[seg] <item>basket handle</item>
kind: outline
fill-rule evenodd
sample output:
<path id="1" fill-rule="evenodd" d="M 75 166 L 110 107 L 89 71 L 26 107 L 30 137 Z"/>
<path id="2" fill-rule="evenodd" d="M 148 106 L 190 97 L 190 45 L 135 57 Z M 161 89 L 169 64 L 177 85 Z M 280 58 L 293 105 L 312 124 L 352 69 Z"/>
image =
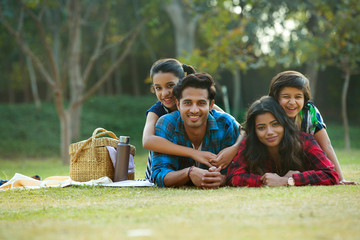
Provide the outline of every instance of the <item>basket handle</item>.
<path id="1" fill-rule="evenodd" d="M 85 146 L 91 141 L 92 146 L 91 146 L 93 151 L 94 157 L 96 153 L 95 151 L 94 144 L 95 138 L 97 138 L 101 136 L 106 135 L 106 134 L 117 140 L 119 140 L 113 132 L 105 130 L 106 129 L 100 128 L 96 128 L 98 129 L 95 129 L 91 137 L 84 142 L 83 144 L 77 151 L 73 158 L 73 163 L 77 162 L 78 156 Z M 98 131 L 102 131 L 102 132 L 97 134 Z"/>
<path id="2" fill-rule="evenodd" d="M 115 134 L 111 131 L 106 130 L 103 128 L 99 128 L 95 129 L 93 133 L 91 138 L 94 139 L 101 136 L 106 135 L 106 134 L 117 140 L 119 140 L 119 138 L 117 138 Z M 98 131 L 102 131 L 102 133 L 97 134 Z"/>

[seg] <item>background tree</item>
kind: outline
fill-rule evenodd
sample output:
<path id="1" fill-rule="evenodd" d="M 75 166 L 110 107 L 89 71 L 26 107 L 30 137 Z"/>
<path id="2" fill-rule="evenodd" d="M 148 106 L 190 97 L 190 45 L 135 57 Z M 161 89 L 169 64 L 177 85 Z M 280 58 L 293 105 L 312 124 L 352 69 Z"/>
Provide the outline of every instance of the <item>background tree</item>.
<path id="1" fill-rule="evenodd" d="M 170 0 L 167 2 L 165 2 L 164 7 L 165 10 L 171 20 L 174 30 L 174 35 L 176 51 L 176 56 L 178 57 L 182 56 L 186 53 L 192 53 L 195 47 L 195 35 L 197 28 L 198 22 L 200 18 L 200 14 L 196 11 L 197 7 L 193 0 L 184 1 L 180 0 Z"/>
<path id="2" fill-rule="evenodd" d="M 351 145 L 350 140 L 349 127 L 349 123 L 347 111 L 347 95 L 351 76 L 360 72 L 360 24 L 360 6 L 357 0 L 351 0 L 347 1 L 334 2 L 330 1 L 316 1 L 313 3 L 319 18 L 323 27 L 327 33 L 327 37 L 322 39 L 324 43 L 321 49 L 321 53 L 323 57 L 322 61 L 335 66 L 342 70 L 344 79 L 341 100 L 341 113 L 344 129 L 345 145 L 345 149 L 350 149 Z M 314 40 L 321 41 L 318 38 Z"/>
<path id="3" fill-rule="evenodd" d="M 74 135 L 71 133 L 78 133 L 82 103 L 98 89 L 109 77 L 129 53 L 132 45 L 138 33 L 138 28 L 118 37 L 116 41 L 105 44 L 104 40 L 108 17 L 105 17 L 100 26 L 96 29 L 97 37 L 95 42 L 86 41 L 87 44 L 93 44 L 93 50 L 89 59 L 81 59 L 82 45 L 84 41 L 82 38 L 82 28 L 85 24 L 88 16 L 100 12 L 107 11 L 111 6 L 112 1 L 100 6 L 91 4 L 93 1 L 55 1 L 48 5 L 43 3 L 35 4 L 31 1 L 27 2 L 18 1 L 15 5 L 3 3 L 0 7 L 0 16 L 3 25 L 16 40 L 24 53 L 29 56 L 42 76 L 53 90 L 54 96 L 55 104 L 59 117 L 61 129 L 61 154 L 64 164 L 69 162 L 68 148 Z M 126 43 L 125 48 L 111 65 L 107 69 L 96 83 L 91 86 L 87 86 L 89 77 L 97 60 L 101 56 L 120 43 Z M 23 29 L 24 16 L 23 11 L 25 11 L 27 19 L 32 21 L 36 24 L 39 34 L 39 39 L 43 45 L 46 56 L 42 56 L 35 52 L 33 47 L 25 41 L 26 33 L 26 29 Z M 44 12 L 51 12 L 48 17 L 61 15 L 63 21 L 59 21 L 60 26 L 55 29 L 61 30 L 64 27 L 68 32 L 68 38 L 61 44 L 60 49 L 56 47 L 52 48 L 51 44 L 57 43 L 57 40 L 49 29 L 48 23 L 53 23 L 56 21 L 44 21 Z M 3 7 L 14 7 L 18 17 L 17 28 L 14 28 L 11 22 L 7 19 L 3 13 Z M 69 96 L 69 105 L 66 104 L 67 96 Z M 84 70 L 81 66 L 85 66 Z"/>
<path id="4" fill-rule="evenodd" d="M 34 101 L 37 89 L 40 100 L 47 106 L 47 102 L 55 102 L 56 109 L 62 116 L 59 123 L 67 127 L 70 123 L 72 130 L 66 136 L 73 135 L 73 142 L 80 128 L 84 138 L 88 133 L 88 119 L 82 119 L 85 124 L 81 127 L 80 122 L 76 122 L 82 114 L 82 101 L 93 93 L 100 96 L 105 101 L 109 95 L 119 95 L 126 94 L 135 97 L 139 95 L 150 94 L 149 87 L 149 70 L 153 62 L 160 58 L 181 56 L 183 62 L 194 66 L 199 71 L 206 71 L 215 76 L 219 92 L 216 100 L 225 110 L 233 115 L 240 121 L 247 105 L 255 99 L 267 93 L 270 80 L 278 72 L 289 69 L 297 70 L 308 75 L 311 81 L 313 94 L 317 96 L 316 103 L 329 126 L 342 120 L 339 112 L 341 100 L 342 73 L 343 65 L 356 67 L 357 61 L 340 61 L 340 57 L 356 52 L 358 33 L 354 30 L 352 38 L 356 42 L 352 42 L 347 38 L 349 30 L 346 25 L 350 19 L 337 23 L 336 18 L 341 18 L 340 10 L 347 4 L 353 4 L 350 10 L 346 12 L 347 16 L 356 16 L 359 10 L 354 1 L 328 1 L 242 0 L 125 0 L 121 1 L 109 0 L 102 1 L 94 0 L 50 0 L 44 1 L 22 0 L 2 0 L 0 6 L 3 11 L 0 27 L 0 68 L 2 73 L 0 77 L 0 104 Z M 360 116 L 356 108 L 360 103 L 360 96 L 356 91 L 359 85 L 358 81 L 350 81 L 347 96 L 352 99 L 347 104 L 350 124 L 357 124 Z M 183 23 L 182 27 L 176 28 L 172 19 L 177 11 Z M 195 21 L 195 30 L 190 34 L 180 33 L 185 28 L 194 29 L 189 26 Z M 336 52 L 331 48 L 341 49 L 337 46 L 353 49 L 345 54 L 343 50 Z M 145 21 L 137 39 L 134 29 Z M 61 140 L 65 150 L 61 153 L 67 157 L 67 145 Z M 352 70 L 350 75 L 352 79 L 357 78 L 356 70 Z M 180 44 L 176 42 L 181 36 L 186 44 Z M 177 9 L 169 12 L 169 6 L 177 5 Z M 122 56 L 121 64 L 113 65 Z M 316 87 L 317 74 L 320 87 Z M 100 117 L 90 121 L 102 121 Z M 9 31 L 15 36 L 10 38 Z M 345 27 L 336 26 L 342 23 Z M 32 62 L 34 69 L 30 71 Z M 219 101 L 222 96 L 224 102 Z"/>
<path id="5" fill-rule="evenodd" d="M 244 75 L 251 69 L 258 69 L 264 66 L 266 61 L 274 61 L 275 65 L 279 61 L 276 55 L 268 53 L 264 49 L 264 40 L 267 36 L 267 32 L 263 29 L 272 29 L 275 21 L 280 13 L 276 13 L 285 7 L 282 1 L 264 1 L 260 0 L 248 1 L 236 1 L 225 0 L 215 2 L 212 9 L 203 18 L 199 31 L 206 47 L 198 48 L 193 54 L 188 54 L 186 59 L 202 69 L 216 75 L 221 76 L 221 72 L 230 71 L 233 80 L 230 89 L 232 97 L 232 115 L 239 118 L 240 110 L 244 108 L 243 100 L 242 75 Z M 276 44 L 281 45 L 283 40 L 278 38 Z"/>

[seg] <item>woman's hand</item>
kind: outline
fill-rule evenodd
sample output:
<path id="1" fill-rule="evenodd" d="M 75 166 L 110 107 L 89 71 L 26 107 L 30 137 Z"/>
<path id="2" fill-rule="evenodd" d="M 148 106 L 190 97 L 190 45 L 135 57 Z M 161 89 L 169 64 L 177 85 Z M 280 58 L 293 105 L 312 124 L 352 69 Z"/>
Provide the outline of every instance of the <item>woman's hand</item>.
<path id="1" fill-rule="evenodd" d="M 237 153 L 238 149 L 238 146 L 233 145 L 224 149 L 219 152 L 215 159 L 212 159 L 210 162 L 213 166 L 220 167 L 223 169 L 225 169 L 230 163 Z"/>
<path id="2" fill-rule="evenodd" d="M 289 170 L 286 175 L 283 176 L 288 178 L 293 176 L 293 174 L 301 173 L 299 172 L 301 171 L 297 171 Z"/>
<path id="3" fill-rule="evenodd" d="M 261 178 L 260 180 L 262 181 L 263 185 L 273 187 L 282 186 L 286 186 L 287 184 L 288 177 L 284 176 L 285 177 L 280 177 L 278 174 L 274 173 L 265 173 Z"/>
<path id="4" fill-rule="evenodd" d="M 196 161 L 205 165 L 209 167 L 212 167 L 211 161 L 216 158 L 216 155 L 213 153 L 207 151 L 203 151 L 195 150 L 193 154 L 192 153 L 192 158 Z"/>

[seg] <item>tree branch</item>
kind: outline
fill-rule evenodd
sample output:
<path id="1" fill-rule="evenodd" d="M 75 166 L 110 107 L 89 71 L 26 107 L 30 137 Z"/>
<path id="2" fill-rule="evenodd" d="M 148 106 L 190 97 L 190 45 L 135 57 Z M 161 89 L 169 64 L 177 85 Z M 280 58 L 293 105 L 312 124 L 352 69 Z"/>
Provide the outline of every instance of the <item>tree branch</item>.
<path id="1" fill-rule="evenodd" d="M 24 11 L 24 8 L 21 8 L 19 19 L 19 21 L 17 31 L 19 34 L 22 30 L 23 24 L 23 19 L 24 17 L 23 18 L 24 13 L 23 15 Z"/>
<path id="2" fill-rule="evenodd" d="M 100 49 L 103 42 L 104 36 L 104 32 L 108 19 L 108 14 L 105 14 L 105 18 L 103 22 L 99 31 L 95 49 L 87 65 L 83 74 L 82 80 L 85 84 L 86 83 L 96 60 L 100 57 Z"/>
<path id="3" fill-rule="evenodd" d="M 36 24 L 40 33 L 40 36 L 43 43 L 45 47 L 50 63 L 51 68 L 54 75 L 54 80 L 57 82 L 59 82 L 59 73 L 55 63 L 54 57 L 52 53 L 51 49 L 47 41 L 46 40 L 46 35 L 42 24 L 38 17 L 36 17 L 34 13 L 21 1 L 20 2 L 21 4 L 25 10 L 34 21 Z"/>
<path id="4" fill-rule="evenodd" d="M 121 62 L 127 57 L 130 52 L 131 49 L 134 42 L 145 22 L 143 20 L 140 25 L 139 25 L 129 41 L 128 42 L 124 51 L 118 59 L 113 63 L 102 77 L 102 78 L 97 81 L 87 92 L 86 94 L 81 97 L 76 101 L 72 103 L 71 108 L 71 109 L 75 109 L 88 98 L 97 91 L 100 86 L 105 82 L 116 69 Z"/>
<path id="5" fill-rule="evenodd" d="M 2 21 L 3 26 L 5 27 L 10 34 L 14 36 L 17 42 L 24 53 L 29 56 L 38 68 L 40 72 L 48 84 L 54 89 L 56 88 L 56 84 L 55 83 L 49 74 L 45 69 L 43 65 L 40 60 L 36 56 L 27 45 L 20 34 L 11 27 L 9 23 L 5 18 L 3 15 L 1 5 L 0 3 L 0 18 Z"/>

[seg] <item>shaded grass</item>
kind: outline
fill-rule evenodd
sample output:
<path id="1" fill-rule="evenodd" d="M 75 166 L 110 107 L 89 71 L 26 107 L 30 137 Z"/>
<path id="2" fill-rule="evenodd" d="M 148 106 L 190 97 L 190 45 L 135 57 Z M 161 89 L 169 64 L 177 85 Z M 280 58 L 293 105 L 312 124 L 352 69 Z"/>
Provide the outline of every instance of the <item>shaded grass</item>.
<path id="1" fill-rule="evenodd" d="M 201 190 L 194 188 L 162 189 L 158 188 L 127 188 L 81 187 L 75 187 L 32 190 L 20 190 L 0 192 L 0 239 L 144 239 L 310 239 L 357 239 L 360 233 L 360 186 L 319 186 L 267 188 L 234 188 L 226 187 L 215 190 Z M 68 168 L 55 159 L 31 161 L 30 160 L 12 161 L 4 159 L 0 161 L 2 179 L 4 174 L 12 176 L 15 171 L 28 175 L 36 173 L 45 177 L 52 175 L 67 175 Z M 346 179 L 360 182 L 360 151 L 337 151 Z M 143 178 L 147 154 L 140 154 L 135 157 L 136 167 L 136 178 Z"/>

